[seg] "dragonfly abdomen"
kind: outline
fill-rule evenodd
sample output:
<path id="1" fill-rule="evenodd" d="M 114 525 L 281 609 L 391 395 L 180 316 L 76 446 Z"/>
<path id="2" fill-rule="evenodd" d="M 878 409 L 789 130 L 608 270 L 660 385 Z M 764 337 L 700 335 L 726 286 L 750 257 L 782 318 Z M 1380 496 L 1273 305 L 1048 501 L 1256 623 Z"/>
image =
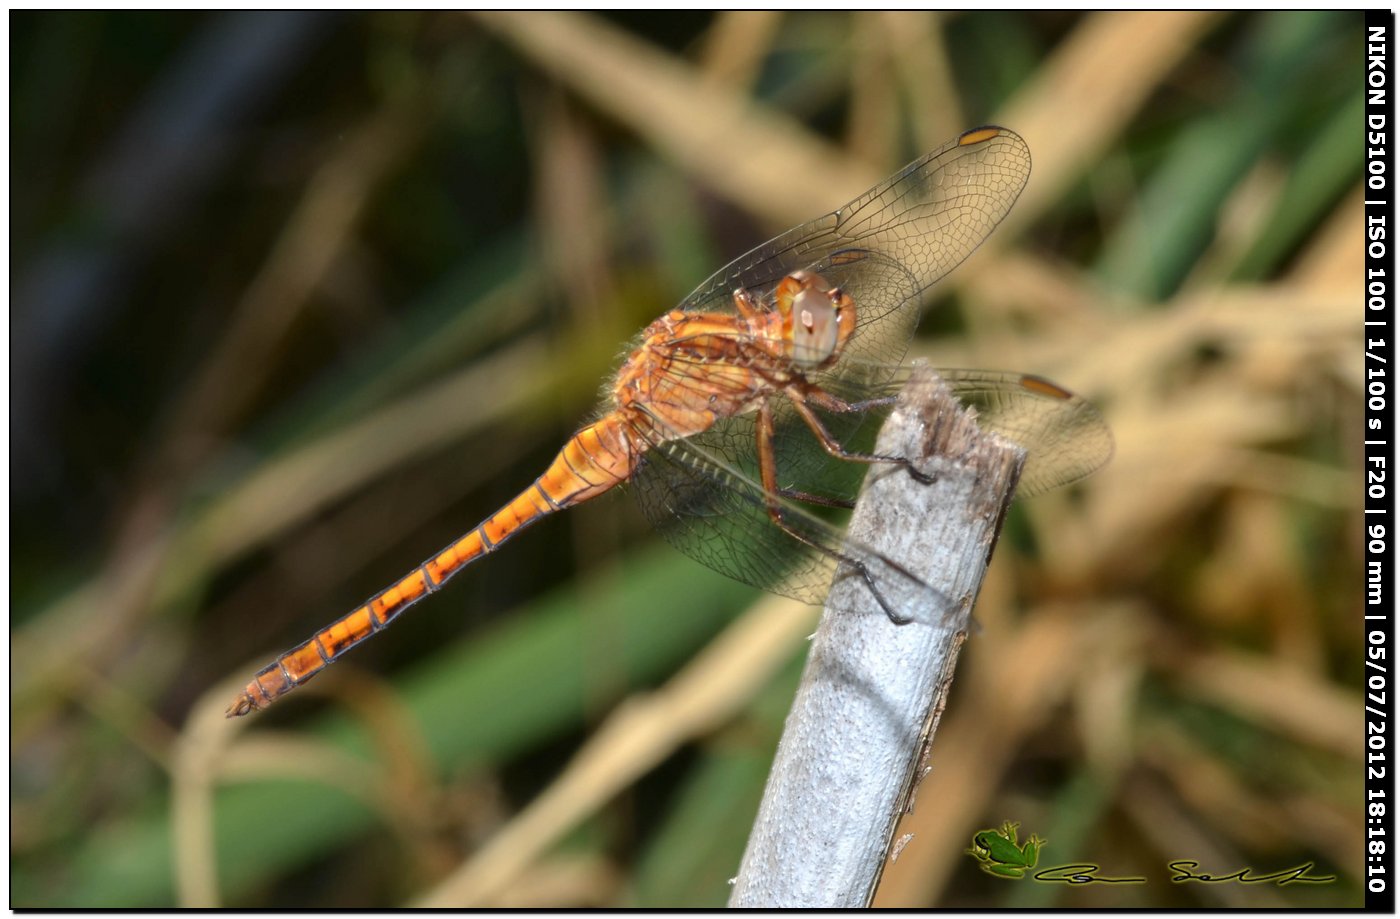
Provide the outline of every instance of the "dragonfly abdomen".
<path id="1" fill-rule="evenodd" d="M 637 455 L 624 418 L 615 413 L 575 433 L 538 480 L 486 520 L 381 593 L 284 654 L 256 674 L 225 712 L 231 718 L 270 706 L 277 699 L 313 677 L 346 652 L 385 627 L 410 606 L 441 587 L 450 577 L 544 516 L 600 494 L 630 477 Z"/>

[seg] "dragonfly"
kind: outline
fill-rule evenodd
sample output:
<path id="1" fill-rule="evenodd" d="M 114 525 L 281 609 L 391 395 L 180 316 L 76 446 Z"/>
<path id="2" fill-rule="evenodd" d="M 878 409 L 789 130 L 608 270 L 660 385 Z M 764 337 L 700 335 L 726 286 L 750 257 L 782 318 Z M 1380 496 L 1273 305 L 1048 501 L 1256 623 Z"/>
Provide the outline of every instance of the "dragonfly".
<path id="1" fill-rule="evenodd" d="M 229 718 L 266 708 L 397 619 L 403 612 L 536 521 L 630 483 L 647 519 L 675 546 L 713 569 L 747 583 L 810 603 L 819 603 L 835 577 L 853 574 L 864 582 L 894 624 L 911 622 L 907 609 L 938 606 L 942 595 L 877 551 L 848 540 L 830 516 L 852 506 L 866 472 L 874 465 L 900 465 L 919 478 L 906 459 L 867 452 L 907 373 L 901 363 L 917 324 L 924 292 L 968 257 L 1006 216 L 1030 177 L 1028 145 L 1010 129 L 986 126 L 970 129 L 826 216 L 790 230 L 732 262 L 640 333 L 615 375 L 596 419 L 573 434 L 546 470 L 518 496 L 405 576 L 260 670 L 228 706 Z M 959 370 L 939 373 L 960 399 L 976 409 L 980 426 L 1006 436 L 1029 451 L 1018 491 L 1035 494 L 1083 478 L 1108 460 L 1114 443 L 1105 422 L 1090 402 L 1043 378 L 1019 373 Z"/>

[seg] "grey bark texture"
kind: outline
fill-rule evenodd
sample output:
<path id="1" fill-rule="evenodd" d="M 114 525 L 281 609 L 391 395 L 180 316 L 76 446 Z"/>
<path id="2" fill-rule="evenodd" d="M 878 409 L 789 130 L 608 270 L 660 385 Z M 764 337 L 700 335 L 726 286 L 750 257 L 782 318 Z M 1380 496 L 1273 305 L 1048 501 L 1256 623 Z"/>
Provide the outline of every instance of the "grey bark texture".
<path id="1" fill-rule="evenodd" d="M 898 820 L 911 806 L 915 787 L 928 768 L 930 748 L 981 582 L 1026 454 L 1016 445 L 981 431 L 930 369 L 917 369 L 878 438 L 878 454 L 907 456 L 933 483 L 921 483 L 901 467 L 873 467 L 849 524 L 848 537 L 896 562 L 942 594 L 941 609 L 902 610 L 916 622 L 895 625 L 856 577 L 838 578 L 834 583 L 787 723 L 729 903 L 730 907 L 864 907 L 870 902 L 886 861 Z"/>

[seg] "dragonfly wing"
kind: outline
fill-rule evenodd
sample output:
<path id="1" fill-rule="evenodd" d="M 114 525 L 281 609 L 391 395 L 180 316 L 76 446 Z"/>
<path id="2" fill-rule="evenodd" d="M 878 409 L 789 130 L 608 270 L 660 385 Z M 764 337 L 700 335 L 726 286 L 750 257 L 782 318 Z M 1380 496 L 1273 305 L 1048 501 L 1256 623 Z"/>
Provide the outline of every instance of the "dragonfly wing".
<path id="1" fill-rule="evenodd" d="M 798 269 L 819 270 L 850 250 L 877 254 L 901 267 L 910 283 L 895 296 L 882 285 L 879 271 L 840 282 L 858 306 L 860 325 L 886 323 L 894 314 L 908 314 L 904 324 L 912 335 L 920 294 L 955 268 L 982 243 L 1011 208 L 1029 178 L 1031 160 L 1026 143 L 1013 132 L 998 126 L 973 129 L 916 161 L 838 210 L 791 230 L 740 257 L 704 282 L 680 305 L 683 310 L 714 311 L 729 308 L 732 292 L 740 287 L 760 298 L 767 296 L 784 276 Z M 902 353 L 878 359 L 896 362 L 901 357 Z"/>
<path id="2" fill-rule="evenodd" d="M 1018 494 L 1032 496 L 1078 481 L 1105 465 L 1113 454 L 1114 442 L 1110 428 L 1092 403 L 1052 382 L 1033 375 L 975 370 L 938 370 L 938 374 L 946 381 L 960 401 L 976 410 L 978 425 L 1025 447 L 1029 455 L 1018 486 Z"/>
<path id="3" fill-rule="evenodd" d="M 645 515 L 671 544 L 708 567 L 735 579 L 807 603 L 821 604 L 836 577 L 863 577 L 879 594 L 878 600 L 888 609 L 907 611 L 921 619 L 935 617 L 950 607 L 945 596 L 878 552 L 847 539 L 840 528 L 794 502 L 767 494 L 759 482 L 757 468 L 743 468 L 726 458 L 726 439 L 738 436 L 739 424 L 687 438 L 666 439 L 659 433 L 630 481 Z M 784 521 L 800 538 L 785 532 L 771 520 L 768 509 L 770 501 L 779 506 Z"/>
<path id="4" fill-rule="evenodd" d="M 1016 494 L 1025 497 L 1037 495 L 1085 478 L 1106 464 L 1115 452 L 1111 430 L 1095 406 L 1087 400 L 1042 377 L 1022 373 L 968 369 L 939 369 L 935 371 L 963 404 L 975 411 L 979 427 L 1010 439 L 1029 452 Z M 911 367 L 866 367 L 848 379 L 834 379 L 823 385 L 828 391 L 850 402 L 894 396 L 905 386 Z"/>

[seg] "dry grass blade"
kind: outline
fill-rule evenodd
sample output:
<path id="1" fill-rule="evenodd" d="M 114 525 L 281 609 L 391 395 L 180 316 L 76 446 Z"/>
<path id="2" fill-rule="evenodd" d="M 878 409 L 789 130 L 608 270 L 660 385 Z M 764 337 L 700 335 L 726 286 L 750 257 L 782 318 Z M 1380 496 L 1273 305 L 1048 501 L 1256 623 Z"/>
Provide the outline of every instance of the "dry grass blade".
<path id="1" fill-rule="evenodd" d="M 1303 849 L 1315 846 L 1328 854 L 1336 865 L 1360 879 L 1365 863 L 1365 841 L 1353 833 L 1343 801 L 1327 800 L 1317 793 L 1291 795 L 1281 803 L 1273 791 L 1257 788 L 1182 728 L 1159 720 L 1143 736 L 1141 761 L 1170 781 L 1174 792 L 1189 807 L 1209 821 L 1215 833 L 1251 849 L 1278 850 L 1291 845 Z"/>
<path id="2" fill-rule="evenodd" d="M 246 731 L 247 723 L 227 720 L 222 707 L 241 680 L 237 676 L 216 685 L 199 700 L 175 746 L 172 770 L 172 855 L 181 906 L 207 908 L 220 905 L 213 823 L 213 796 L 219 785 L 244 781 L 296 779 L 332 785 L 372 806 L 387 824 L 409 835 L 425 821 L 423 789 L 429 784 L 432 767 L 422 739 L 412 729 L 413 722 L 389 694 L 377 690 L 373 681 L 365 681 L 344 696 L 367 725 L 381 755 L 376 763 L 334 744 L 291 732 Z"/>
<path id="3" fill-rule="evenodd" d="M 1260 726 L 1270 728 L 1303 743 L 1327 749 L 1347 758 L 1360 760 L 1365 752 L 1355 738 L 1364 735 L 1362 701 L 1357 693 L 1322 682 L 1286 663 L 1253 655 L 1224 651 L 1190 656 L 1172 669 L 1183 690 L 1219 705 Z"/>
<path id="4" fill-rule="evenodd" d="M 607 907 L 618 900 L 625 878 L 615 865 L 598 857 L 560 855 L 539 862 L 526 871 L 512 887 L 485 905 L 494 909 L 527 910 L 572 910 Z"/>
<path id="5" fill-rule="evenodd" d="M 317 511 L 387 471 L 460 439 L 466 432 L 478 430 L 527 407 L 550 390 L 554 378 L 537 370 L 548 362 L 550 351 L 540 338 L 525 338 L 510 348 L 455 373 L 264 466 L 205 513 L 193 531 L 194 538 L 218 560 L 227 559 Z M 478 397 L 494 380 L 503 378 L 531 381 L 488 401 Z"/>
<path id="6" fill-rule="evenodd" d="M 529 57 L 534 64 L 625 125 L 730 201 L 778 226 L 797 224 L 859 193 L 880 178 L 879 171 L 857 165 L 788 116 L 715 86 L 698 70 L 590 16 L 571 13 L 480 13 L 475 16 Z"/>
<path id="7" fill-rule="evenodd" d="M 770 9 L 720 12 L 706 34 L 700 55 L 702 71 L 705 79 L 733 93 L 747 95 L 757 78 L 765 57 L 769 54 L 783 19 L 783 13 Z"/>
<path id="8" fill-rule="evenodd" d="M 915 126 L 920 148 L 932 149 L 967 128 L 971 123 L 963 114 L 945 38 L 944 20 L 947 14 L 934 12 L 887 11 L 879 14 L 892 59 L 901 82 L 901 89 L 909 100 L 910 117 Z"/>
<path id="9" fill-rule="evenodd" d="M 189 908 L 212 908 L 221 902 L 217 877 L 217 854 L 214 850 L 214 793 L 218 785 L 232 780 L 293 779 L 332 785 L 371 805 L 379 805 L 386 821 L 392 823 L 393 813 L 383 806 L 381 769 L 331 744 L 308 740 L 299 735 L 261 736 L 224 746 L 213 739 L 218 729 L 196 729 L 182 736 L 172 777 L 172 798 L 170 808 L 172 853 L 180 905 Z"/>
<path id="10" fill-rule="evenodd" d="M 1363 236 L 1365 191 L 1359 188 L 1335 210 L 1325 225 L 1319 228 L 1306 252 L 1300 257 L 1290 276 L 1290 281 L 1300 287 L 1311 290 L 1335 292 L 1338 299 L 1349 306 L 1360 294 L 1363 275 Z"/>
<path id="11" fill-rule="evenodd" d="M 860 160 L 876 163 L 890 162 L 895 158 L 893 148 L 903 140 L 898 135 L 902 121 L 896 84 L 897 77 L 885 34 L 885 26 L 875 13 L 852 13 L 852 44 L 856 50 L 852 57 L 850 83 L 851 100 L 848 109 L 847 142 L 852 155 Z M 957 128 L 948 136 L 956 136 L 962 128 Z"/>
<path id="12" fill-rule="evenodd" d="M 1003 239 L 1036 219 L 1063 196 L 1064 190 L 1123 131 L 1167 75 L 1194 47 L 1196 39 L 1219 18 L 1215 12 L 1096 12 L 1083 21 L 1000 113 L 1000 119 L 1020 132 L 1036 155 L 1035 176 L 999 235 Z"/>
<path id="13" fill-rule="evenodd" d="M 174 410 L 167 451 L 182 462 L 189 462 L 191 446 L 200 453 L 234 421 L 264 380 L 253 371 L 275 364 L 268 358 L 282 349 L 285 337 L 311 301 L 312 296 L 351 237 L 366 204 L 393 167 L 410 151 L 422 133 L 424 113 L 399 107 L 384 108 L 352 132 L 338 154 L 317 170 L 262 269 L 253 279 L 234 310 L 233 320 L 224 330 L 196 378 L 184 391 Z"/>
<path id="14" fill-rule="evenodd" d="M 1187 811 L 1183 810 L 1171 792 L 1154 779 L 1138 775 L 1123 790 L 1121 807 L 1134 824 L 1138 836 L 1153 843 L 1160 854 L 1192 852 L 1192 859 L 1204 865 L 1236 865 L 1244 863 L 1241 854 L 1216 839 Z M 1281 909 L 1288 904 L 1277 892 L 1263 885 L 1209 884 L 1201 894 L 1211 905 L 1221 908 Z"/>

